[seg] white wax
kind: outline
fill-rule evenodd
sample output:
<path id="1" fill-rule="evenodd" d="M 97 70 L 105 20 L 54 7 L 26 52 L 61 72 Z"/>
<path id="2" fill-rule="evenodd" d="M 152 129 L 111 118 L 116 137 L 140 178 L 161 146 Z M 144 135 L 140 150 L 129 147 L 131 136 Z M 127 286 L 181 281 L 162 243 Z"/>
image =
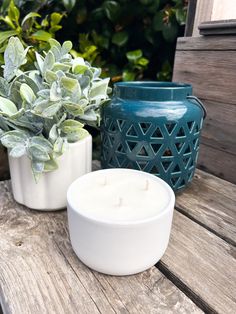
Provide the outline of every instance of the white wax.
<path id="1" fill-rule="evenodd" d="M 133 221 L 146 219 L 156 215 L 165 209 L 169 202 L 171 197 L 169 189 L 161 180 L 156 180 L 155 176 L 150 176 L 143 172 L 130 170 L 126 170 L 122 173 L 122 169 L 113 172 L 105 171 L 97 171 L 85 176 L 78 181 L 80 183 L 74 185 L 72 190 L 73 198 L 73 207 L 83 214 L 98 220 L 121 221 Z"/>

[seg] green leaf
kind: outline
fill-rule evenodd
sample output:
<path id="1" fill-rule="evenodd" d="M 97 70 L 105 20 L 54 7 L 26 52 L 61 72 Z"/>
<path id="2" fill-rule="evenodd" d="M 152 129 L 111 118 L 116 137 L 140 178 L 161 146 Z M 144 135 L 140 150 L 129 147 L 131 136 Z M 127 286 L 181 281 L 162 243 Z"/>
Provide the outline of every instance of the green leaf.
<path id="1" fill-rule="evenodd" d="M 20 25 L 18 23 L 20 15 L 20 13 L 18 9 L 14 4 L 14 1 L 12 1 L 11 0 L 10 5 L 8 9 L 8 15 L 10 19 L 16 23 L 16 25 Z"/>
<path id="2" fill-rule="evenodd" d="M 73 62 L 72 68 L 72 72 L 75 74 L 84 74 L 84 73 L 88 68 L 88 67 L 85 63 L 84 59 L 80 57 L 75 58 L 72 62 Z"/>
<path id="3" fill-rule="evenodd" d="M 26 85 L 28 84 L 23 83 L 20 88 L 20 94 L 22 98 L 23 101 L 24 99 L 27 103 L 31 104 L 35 101 L 36 97 L 33 91 L 30 86 Z"/>
<path id="4" fill-rule="evenodd" d="M 38 182 L 44 170 L 44 163 L 46 162 L 41 162 L 36 160 L 32 160 L 31 163 L 32 172 L 36 183 Z"/>
<path id="5" fill-rule="evenodd" d="M 51 25 L 52 27 L 59 24 L 60 23 L 62 18 L 63 18 L 63 15 L 59 13 L 55 12 L 54 11 L 51 15 Z"/>
<path id="6" fill-rule="evenodd" d="M 86 130 L 82 128 L 81 128 L 76 132 L 72 133 L 68 133 L 67 135 L 67 139 L 69 143 L 73 143 L 78 141 L 81 140 L 89 135 L 89 132 Z"/>
<path id="7" fill-rule="evenodd" d="M 27 14 L 23 19 L 21 23 L 22 28 L 26 22 L 27 21 L 30 19 L 32 19 L 36 17 L 41 17 L 41 15 L 35 12 L 31 12 Z"/>
<path id="8" fill-rule="evenodd" d="M 8 80 L 3 79 L 5 78 L 0 77 L 0 96 L 2 96 L 6 98 L 7 96 L 8 98 L 9 89 L 10 87 L 7 81 Z"/>
<path id="9" fill-rule="evenodd" d="M 26 149 L 25 145 L 21 144 L 19 144 L 14 147 L 10 149 L 9 154 L 11 157 L 16 158 L 22 157 L 22 156 L 26 154 Z"/>
<path id="10" fill-rule="evenodd" d="M 13 130 L 15 131 L 10 131 L 4 134 L 1 138 L 2 145 L 8 148 L 13 148 L 16 146 L 20 145 L 24 145 L 28 138 L 25 133 L 24 133 L 21 131 L 17 131 Z"/>
<path id="11" fill-rule="evenodd" d="M 18 110 L 17 109 L 16 105 L 11 101 L 10 100 L 0 96 L 0 114 L 2 113 L 7 115 L 10 116 L 11 116 L 17 113 Z"/>
<path id="12" fill-rule="evenodd" d="M 48 70 L 46 70 L 45 74 L 45 78 L 47 82 L 51 84 L 57 80 L 57 76 L 55 72 Z"/>
<path id="13" fill-rule="evenodd" d="M 97 116 L 94 110 L 89 110 L 91 111 L 87 111 L 85 114 L 80 116 L 79 118 L 82 120 L 84 120 L 90 122 L 97 121 Z"/>
<path id="14" fill-rule="evenodd" d="M 186 21 L 187 14 L 187 10 L 182 8 L 178 8 L 180 9 L 176 9 L 176 18 L 177 22 L 181 25 L 184 25 Z"/>
<path id="15" fill-rule="evenodd" d="M 122 74 L 123 81 L 134 81 L 135 79 L 135 73 L 128 70 L 124 70 Z"/>
<path id="16" fill-rule="evenodd" d="M 84 125 L 78 121 L 70 119 L 69 119 L 65 121 L 61 124 L 61 129 L 64 133 L 68 134 L 66 133 L 76 132 L 80 130 Z"/>
<path id="17" fill-rule="evenodd" d="M 142 50 L 138 49 L 139 50 L 130 51 L 126 53 L 126 55 L 127 59 L 131 62 L 136 62 L 140 57 L 141 59 L 143 52 L 142 54 Z"/>
<path id="18" fill-rule="evenodd" d="M 60 101 L 62 97 L 61 89 L 56 82 L 53 82 L 50 89 L 50 100 L 53 101 Z"/>
<path id="19" fill-rule="evenodd" d="M 33 144 L 41 146 L 48 154 L 52 152 L 53 148 L 53 146 L 48 140 L 41 136 L 33 136 L 31 139 L 31 144 Z"/>
<path id="20" fill-rule="evenodd" d="M 64 153 L 66 151 L 67 147 L 67 139 L 60 137 L 59 136 L 54 144 L 53 148 L 54 152 L 60 155 Z"/>
<path id="21" fill-rule="evenodd" d="M 38 161 L 45 161 L 50 160 L 50 158 L 46 150 L 43 149 L 42 146 L 35 144 L 30 144 L 28 147 L 28 152 L 30 156 L 31 159 Z"/>
<path id="22" fill-rule="evenodd" d="M 144 67 L 148 65 L 149 61 L 149 60 L 143 57 L 139 59 L 137 63 L 138 64 Z"/>
<path id="23" fill-rule="evenodd" d="M 121 11 L 121 7 L 119 3 L 116 1 L 106 1 L 103 3 L 103 7 L 105 11 L 107 18 L 112 21 L 116 21 L 117 20 L 119 16 Z"/>
<path id="24" fill-rule="evenodd" d="M 55 62 L 53 66 L 52 71 L 56 72 L 59 71 L 68 72 L 70 70 L 71 66 L 71 65 L 66 64 L 57 62 Z"/>
<path id="25" fill-rule="evenodd" d="M 73 46 L 71 41 L 65 41 L 62 46 L 62 55 L 64 55 L 68 53 L 69 53 Z"/>
<path id="26" fill-rule="evenodd" d="M 14 36 L 18 34 L 18 32 L 14 30 L 9 30 L 11 31 L 0 31 L 0 45 L 2 45 L 6 40 L 12 36 Z"/>
<path id="27" fill-rule="evenodd" d="M 55 58 L 52 52 L 50 51 L 49 51 L 46 56 L 44 60 L 43 67 L 43 72 L 44 74 L 47 70 L 51 70 L 53 67 L 55 62 Z"/>
<path id="28" fill-rule="evenodd" d="M 11 37 L 9 40 L 7 47 L 4 53 L 4 59 L 5 63 L 4 68 L 4 78 L 8 81 L 9 81 L 16 75 L 16 71 L 17 71 L 19 67 L 27 62 L 26 56 L 27 52 L 30 47 L 27 47 L 24 51 L 24 48 L 19 38 L 15 37 Z"/>
<path id="29" fill-rule="evenodd" d="M 70 12 L 75 5 L 76 1 L 77 0 L 62 0 L 63 2 L 64 7 L 65 5 L 66 10 Z"/>
<path id="30" fill-rule="evenodd" d="M 71 93 L 77 93 L 77 97 L 80 98 L 81 93 L 81 89 L 79 84 L 77 80 L 72 78 L 66 77 L 62 77 L 60 83 L 61 81 L 61 86 Z"/>
<path id="31" fill-rule="evenodd" d="M 153 29 L 156 31 L 162 31 L 163 29 L 164 21 L 165 13 L 162 11 L 158 11 L 155 15 L 153 19 Z"/>
<path id="32" fill-rule="evenodd" d="M 129 34 L 125 31 L 121 31 L 123 32 L 118 32 L 113 35 L 112 38 L 112 43 L 120 47 L 124 46 L 127 42 L 129 38 Z"/>
<path id="33" fill-rule="evenodd" d="M 39 30 L 37 31 L 31 35 L 31 38 L 35 40 L 41 41 L 45 41 L 45 42 L 49 41 L 49 39 L 53 36 L 50 33 L 43 30 Z"/>
<path id="34" fill-rule="evenodd" d="M 166 24 L 165 23 L 162 31 L 162 32 L 164 39 L 168 42 L 174 42 L 176 40 L 178 33 L 178 24 L 175 22 L 170 22 Z"/>
<path id="35" fill-rule="evenodd" d="M 50 172 L 55 170 L 58 169 L 58 165 L 56 161 L 53 159 L 51 159 L 47 161 L 44 163 L 44 172 Z"/>
<path id="36" fill-rule="evenodd" d="M 107 96 L 107 91 L 109 80 L 109 78 L 107 78 L 102 80 L 94 82 L 93 81 L 90 91 L 89 96 L 91 100 L 93 99 L 102 98 L 106 98 Z"/>
<path id="37" fill-rule="evenodd" d="M 76 117 L 76 116 L 83 115 L 84 113 L 83 107 L 79 106 L 81 105 L 69 103 L 65 103 L 64 105 L 63 103 L 64 108 L 68 111 L 68 113 Z"/>

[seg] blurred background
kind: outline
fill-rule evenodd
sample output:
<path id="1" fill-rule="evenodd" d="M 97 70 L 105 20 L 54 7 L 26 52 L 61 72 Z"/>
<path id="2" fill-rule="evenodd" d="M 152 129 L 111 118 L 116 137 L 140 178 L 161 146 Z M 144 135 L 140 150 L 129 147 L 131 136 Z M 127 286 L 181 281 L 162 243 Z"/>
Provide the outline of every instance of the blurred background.
<path id="1" fill-rule="evenodd" d="M 102 76 L 111 76 L 111 86 L 114 82 L 136 80 L 154 80 L 171 81 L 173 64 L 177 37 L 183 36 L 184 32 L 188 4 L 188 0 L 117 0 L 112 1 L 88 0 L 0 0 L 0 67 L 3 63 L 3 56 L 8 40 L 11 36 L 18 36 L 25 46 L 31 45 L 27 66 L 30 67 L 35 58 L 34 51 L 49 50 L 48 39 L 55 38 L 60 42 L 72 40 L 74 47 L 71 53 L 75 56 L 81 56 L 95 66 L 102 68 Z M 0 146 L 0 179 L 5 179 L 9 177 L 6 154 Z M 93 158 L 100 159 L 100 140 L 99 131 L 88 127 L 89 132 L 93 135 L 94 143 Z"/>

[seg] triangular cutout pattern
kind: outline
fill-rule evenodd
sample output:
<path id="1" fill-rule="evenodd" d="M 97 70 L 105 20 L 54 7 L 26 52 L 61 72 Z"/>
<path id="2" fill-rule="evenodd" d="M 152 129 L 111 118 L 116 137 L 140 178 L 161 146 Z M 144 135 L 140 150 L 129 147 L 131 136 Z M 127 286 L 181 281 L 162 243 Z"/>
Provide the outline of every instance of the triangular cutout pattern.
<path id="1" fill-rule="evenodd" d="M 187 168 L 191 158 L 191 156 L 187 157 L 185 157 L 183 158 L 183 162 L 185 169 Z"/>
<path id="2" fill-rule="evenodd" d="M 117 130 L 117 126 L 115 121 L 112 121 L 112 122 L 109 127 L 109 131 L 112 132 L 116 132 Z"/>
<path id="3" fill-rule="evenodd" d="M 126 157 L 121 155 L 117 155 L 116 157 L 120 168 L 121 167 L 122 167 L 125 161 L 125 159 Z"/>
<path id="4" fill-rule="evenodd" d="M 116 152 L 123 153 L 125 153 L 125 150 L 122 144 L 120 142 L 116 150 Z"/>
<path id="5" fill-rule="evenodd" d="M 171 135 L 176 125 L 176 123 L 169 123 L 165 125 L 167 131 L 169 135 Z"/>
<path id="6" fill-rule="evenodd" d="M 188 127 L 190 134 L 192 130 L 195 123 L 194 121 L 190 121 L 188 122 L 187 123 Z"/>
<path id="7" fill-rule="evenodd" d="M 140 170 L 144 170 L 144 169 L 148 163 L 148 161 L 137 161 L 137 163 L 139 167 Z"/>
<path id="8" fill-rule="evenodd" d="M 129 141 L 128 142 L 127 140 L 127 144 L 128 146 L 130 151 L 134 150 L 135 146 L 136 148 L 137 142 Z"/>
<path id="9" fill-rule="evenodd" d="M 194 135 L 195 135 L 199 134 L 199 130 L 200 132 L 198 124 L 196 123 L 194 130 Z"/>
<path id="10" fill-rule="evenodd" d="M 199 139 L 197 138 L 193 140 L 193 145 L 195 150 L 198 148 L 199 144 Z"/>
<path id="11" fill-rule="evenodd" d="M 159 174 L 159 171 L 156 165 L 154 165 L 149 172 L 152 174 L 157 175 Z"/>
<path id="12" fill-rule="evenodd" d="M 139 123 L 139 125 L 143 134 L 145 135 L 148 131 L 151 125 L 151 123 L 147 122 L 141 122 L 143 123 Z"/>
<path id="13" fill-rule="evenodd" d="M 186 155 L 191 154 L 191 150 L 190 145 L 187 145 L 186 149 L 185 150 L 184 155 Z"/>
<path id="14" fill-rule="evenodd" d="M 181 188 L 185 186 L 185 180 L 183 179 L 178 187 L 179 188 Z"/>
<path id="15" fill-rule="evenodd" d="M 125 121 L 121 119 L 117 119 L 117 124 L 121 132 L 122 128 L 123 129 L 125 122 Z"/>
<path id="16" fill-rule="evenodd" d="M 152 148 L 155 155 L 157 154 L 162 146 L 162 144 L 154 143 L 152 143 L 150 144 Z"/>
<path id="17" fill-rule="evenodd" d="M 133 125 L 131 125 L 126 134 L 128 136 L 137 137 L 138 136 L 136 131 Z"/>
<path id="18" fill-rule="evenodd" d="M 163 167 L 165 171 L 166 173 L 170 167 L 172 163 L 172 161 L 163 161 L 162 164 Z"/>
<path id="19" fill-rule="evenodd" d="M 164 156 L 173 156 L 171 149 L 167 147 L 163 155 Z"/>
<path id="20" fill-rule="evenodd" d="M 180 127 L 180 128 L 176 136 L 177 137 L 184 137 L 185 136 L 185 132 L 183 128 L 184 127 Z"/>
<path id="21" fill-rule="evenodd" d="M 163 138 L 163 135 L 159 127 L 157 127 L 153 133 L 151 137 L 154 138 L 160 138 L 158 139 Z"/>
<path id="22" fill-rule="evenodd" d="M 175 187 L 178 182 L 179 178 L 180 177 L 175 177 L 171 178 L 171 181 L 172 187 Z"/>
<path id="23" fill-rule="evenodd" d="M 176 148 L 179 153 L 183 148 L 184 146 L 184 142 L 177 142 L 179 143 L 175 143 Z"/>
<path id="24" fill-rule="evenodd" d="M 174 167 L 174 168 L 172 172 L 173 173 L 177 173 L 181 171 L 181 170 L 178 164 Z"/>
<path id="25" fill-rule="evenodd" d="M 145 157 L 149 156 L 149 155 L 145 147 L 143 145 L 137 154 L 137 156 L 147 156 Z"/>

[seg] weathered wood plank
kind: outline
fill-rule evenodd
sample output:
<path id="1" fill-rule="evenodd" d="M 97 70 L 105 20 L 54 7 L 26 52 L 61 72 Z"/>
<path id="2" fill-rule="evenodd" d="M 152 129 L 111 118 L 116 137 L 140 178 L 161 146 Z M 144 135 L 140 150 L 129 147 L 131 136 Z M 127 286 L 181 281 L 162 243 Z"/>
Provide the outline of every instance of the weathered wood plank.
<path id="1" fill-rule="evenodd" d="M 229 153 L 221 151 L 213 147 L 206 145 L 202 143 L 200 146 L 200 151 L 198 161 L 198 167 L 203 170 L 231 182 L 236 184 L 236 160 L 235 155 L 233 155 Z"/>
<path id="2" fill-rule="evenodd" d="M 173 224 L 170 242 L 167 250 L 158 267 L 168 276 L 174 280 L 178 286 L 184 287 L 186 294 L 191 296 L 197 302 L 208 312 L 227 314 L 236 312 L 236 256 L 236 248 L 226 242 L 179 212 L 175 211 Z"/>
<path id="3" fill-rule="evenodd" d="M 236 62 L 235 51 L 176 51 L 173 80 L 187 82 L 192 84 L 194 89 L 194 94 L 200 98 L 236 105 L 236 91 L 235 87 L 236 73 Z"/>
<path id="4" fill-rule="evenodd" d="M 176 200 L 176 206 L 180 211 L 192 219 L 201 224 L 231 244 L 236 245 L 236 185 L 230 183 L 224 180 L 217 178 L 198 169 L 197 169 L 192 182 L 187 188 L 184 193 L 178 194 Z"/>
<path id="5" fill-rule="evenodd" d="M 211 16 L 213 7 L 214 0 L 207 0 L 209 1 L 202 0 L 198 0 L 197 2 L 197 6 L 195 15 L 193 32 L 193 36 L 198 36 L 199 34 L 198 27 L 201 22 L 211 20 Z"/>
<path id="6" fill-rule="evenodd" d="M 72 250 L 68 236 L 66 211 L 48 213 L 33 211 L 17 204 L 13 201 L 8 182 L 0 182 L 0 235 L 1 243 L 0 266 L 0 288 L 1 302 L 4 313 L 51 313 L 138 313 L 203 313 L 200 309 L 182 292 L 174 285 L 159 271 L 154 267 L 148 271 L 136 276 L 124 277 L 117 277 L 107 276 L 91 271 L 78 260 Z"/>
<path id="7" fill-rule="evenodd" d="M 220 150 L 236 155 L 236 106 L 225 103 L 219 103 L 215 101 L 210 101 L 202 99 L 203 102 L 207 110 L 207 115 L 202 132 L 202 137 L 201 142 L 205 144 Z"/>
<path id="8" fill-rule="evenodd" d="M 179 51 L 188 50 L 193 51 L 197 51 L 201 50 L 206 51 L 212 50 L 211 51 L 219 50 L 221 51 L 230 50 L 236 50 L 236 37 L 231 35 L 227 35 L 229 36 L 210 36 L 186 37 L 182 37 L 178 38 L 176 50 Z"/>

